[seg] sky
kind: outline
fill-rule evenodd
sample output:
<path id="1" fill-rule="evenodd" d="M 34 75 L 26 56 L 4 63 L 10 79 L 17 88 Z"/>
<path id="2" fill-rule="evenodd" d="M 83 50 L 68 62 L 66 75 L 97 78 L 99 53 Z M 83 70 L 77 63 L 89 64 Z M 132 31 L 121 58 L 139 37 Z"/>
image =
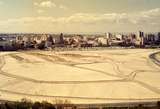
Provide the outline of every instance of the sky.
<path id="1" fill-rule="evenodd" d="M 140 30 L 146 32 L 160 32 L 160 0 L 0 0 L 0 32 L 3 33 L 58 33 L 62 32 L 69 33 L 87 33 L 108 32 L 135 32 Z"/>

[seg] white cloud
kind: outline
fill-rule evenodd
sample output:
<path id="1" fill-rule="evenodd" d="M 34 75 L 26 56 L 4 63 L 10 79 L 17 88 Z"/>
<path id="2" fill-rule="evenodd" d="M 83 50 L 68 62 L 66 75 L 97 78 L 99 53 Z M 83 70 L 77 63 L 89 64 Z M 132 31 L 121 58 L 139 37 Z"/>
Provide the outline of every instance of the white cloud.
<path id="1" fill-rule="evenodd" d="M 138 13 L 134 14 L 130 14 L 129 18 L 128 18 L 132 23 L 137 24 L 153 24 L 158 25 L 156 24 L 160 25 L 160 19 L 159 21 L 160 17 L 160 8 L 155 8 L 157 9 L 153 9 L 146 11 L 145 11 Z"/>
<path id="2" fill-rule="evenodd" d="M 37 3 L 39 2 L 34 2 L 34 5 L 39 7 L 46 8 L 56 7 L 56 4 L 53 2 L 49 0 L 48 1 L 44 1 Z"/>
<path id="3" fill-rule="evenodd" d="M 61 4 L 59 7 L 60 9 L 67 10 L 69 8 Z"/>
<path id="4" fill-rule="evenodd" d="M 36 28 L 35 32 L 36 31 L 54 31 L 53 30 L 54 27 L 55 31 L 68 31 L 66 30 L 70 28 L 70 31 L 76 29 L 77 31 L 81 30 L 82 31 L 87 31 L 91 30 L 95 31 L 109 29 L 107 30 L 112 30 L 114 29 L 118 31 L 119 30 L 127 31 L 128 28 L 135 29 L 141 27 L 145 30 L 145 29 L 152 30 L 160 30 L 160 9 L 158 8 L 156 9 L 154 9 L 146 11 L 134 13 L 106 13 L 102 14 L 88 13 L 80 13 L 74 14 L 70 16 L 66 17 L 61 17 L 57 18 L 53 17 L 25 17 L 17 19 L 13 19 L 3 20 L 0 21 L 0 25 L 1 27 L 6 26 L 14 27 L 18 25 L 19 26 L 22 28 Z M 39 10 L 40 13 L 44 11 L 43 10 Z M 25 27 L 27 26 L 31 25 L 30 26 L 32 27 Z M 44 29 L 45 26 L 45 30 Z"/>

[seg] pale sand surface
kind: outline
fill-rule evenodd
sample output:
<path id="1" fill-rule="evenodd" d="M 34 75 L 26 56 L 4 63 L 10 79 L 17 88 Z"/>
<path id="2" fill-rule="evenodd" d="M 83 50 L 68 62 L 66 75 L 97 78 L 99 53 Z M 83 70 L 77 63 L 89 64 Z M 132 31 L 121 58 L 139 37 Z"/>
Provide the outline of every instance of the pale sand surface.
<path id="1" fill-rule="evenodd" d="M 110 103 L 140 101 L 160 100 L 160 68 L 150 60 L 149 55 L 155 52 L 157 52 L 160 50 L 152 49 L 117 49 L 113 50 L 109 49 L 108 50 L 90 51 L 65 51 L 61 52 L 39 51 L 15 52 L 1 52 L 0 55 L 0 99 L 11 100 L 19 100 L 23 98 L 30 99 L 34 101 L 41 101 L 46 100 L 54 103 L 57 99 L 60 100 L 68 100 L 72 103 Z M 160 55 L 155 56 L 160 60 Z"/>

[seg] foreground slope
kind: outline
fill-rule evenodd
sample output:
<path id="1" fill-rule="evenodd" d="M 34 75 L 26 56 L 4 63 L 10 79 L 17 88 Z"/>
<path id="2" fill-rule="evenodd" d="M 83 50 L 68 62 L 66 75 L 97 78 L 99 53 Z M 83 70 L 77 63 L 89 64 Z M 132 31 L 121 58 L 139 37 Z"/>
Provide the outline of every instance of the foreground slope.
<path id="1" fill-rule="evenodd" d="M 146 101 L 150 101 L 159 100 L 160 96 L 160 86 L 159 82 L 160 72 L 160 68 L 150 60 L 149 55 L 159 50 L 145 49 L 121 49 L 119 50 L 112 50 L 90 51 L 71 51 L 59 52 L 39 51 L 17 52 L 2 52 L 0 56 L 0 99 L 11 100 L 19 100 L 23 98 L 27 98 L 35 101 L 39 100 L 40 101 L 45 100 L 53 102 L 57 100 L 68 100 L 74 103 L 104 103 L 117 102 Z"/>

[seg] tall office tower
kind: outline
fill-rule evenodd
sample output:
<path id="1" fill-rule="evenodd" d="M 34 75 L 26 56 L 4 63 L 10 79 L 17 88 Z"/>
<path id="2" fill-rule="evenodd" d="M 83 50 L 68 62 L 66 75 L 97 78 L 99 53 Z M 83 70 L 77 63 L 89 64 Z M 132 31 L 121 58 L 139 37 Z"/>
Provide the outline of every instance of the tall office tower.
<path id="1" fill-rule="evenodd" d="M 144 46 L 144 32 L 139 31 L 137 35 L 136 39 L 139 43 L 140 46 Z"/>
<path id="2" fill-rule="evenodd" d="M 60 41 L 60 44 L 64 44 L 64 36 L 62 32 L 59 37 Z"/>

